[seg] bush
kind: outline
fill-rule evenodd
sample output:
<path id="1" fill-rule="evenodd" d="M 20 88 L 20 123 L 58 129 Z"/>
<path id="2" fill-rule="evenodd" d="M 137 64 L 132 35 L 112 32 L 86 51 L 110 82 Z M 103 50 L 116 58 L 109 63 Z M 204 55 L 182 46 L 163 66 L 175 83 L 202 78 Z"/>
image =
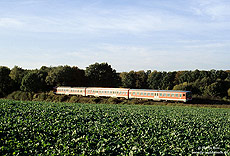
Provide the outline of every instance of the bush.
<path id="1" fill-rule="evenodd" d="M 95 97 L 97 98 L 90 98 L 89 103 L 96 104 L 96 103 L 100 103 L 102 101 L 101 98 Z"/>
<path id="2" fill-rule="evenodd" d="M 12 93 L 7 96 L 7 99 L 19 100 L 24 101 L 29 101 L 33 100 L 33 98 L 34 94 L 30 92 L 16 91 Z"/>
<path id="3" fill-rule="evenodd" d="M 71 103 L 77 103 L 81 100 L 78 99 L 80 98 L 76 96 L 72 96 L 69 101 Z"/>
<path id="4" fill-rule="evenodd" d="M 117 98 L 114 98 L 110 97 L 107 101 L 107 103 L 112 104 L 118 104 L 122 102 L 123 101 Z"/>
<path id="5" fill-rule="evenodd" d="M 68 100 L 68 96 L 66 95 L 60 95 L 58 99 L 60 103 L 61 102 L 64 102 Z"/>

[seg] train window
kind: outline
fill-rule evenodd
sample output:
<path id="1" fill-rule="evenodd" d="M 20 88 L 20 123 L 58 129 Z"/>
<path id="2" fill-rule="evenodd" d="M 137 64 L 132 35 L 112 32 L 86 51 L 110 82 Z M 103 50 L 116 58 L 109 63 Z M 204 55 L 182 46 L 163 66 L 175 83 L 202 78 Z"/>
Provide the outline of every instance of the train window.
<path id="1" fill-rule="evenodd" d="M 172 97 L 174 97 L 174 94 L 171 94 Z"/>
<path id="2" fill-rule="evenodd" d="M 98 92 L 101 93 L 101 91 Z"/>
<path id="3" fill-rule="evenodd" d="M 135 92 L 133 92 L 133 95 L 135 95 Z"/>
<path id="4" fill-rule="evenodd" d="M 143 94 L 146 96 L 146 93 Z"/>
<path id="5" fill-rule="evenodd" d="M 166 97 L 166 93 L 163 93 L 163 96 Z"/>
<path id="6" fill-rule="evenodd" d="M 150 93 L 148 93 L 148 96 L 150 96 Z"/>
<path id="7" fill-rule="evenodd" d="M 162 93 L 160 93 L 160 96 L 162 96 Z"/>
<path id="8" fill-rule="evenodd" d="M 137 95 L 139 95 L 139 92 L 137 92 Z"/>
<path id="9" fill-rule="evenodd" d="M 170 94 L 167 94 L 167 97 L 170 97 Z"/>
<path id="10" fill-rule="evenodd" d="M 140 94 L 143 95 L 143 93 Z"/>
<path id="11" fill-rule="evenodd" d="M 178 97 L 178 94 L 175 94 L 176 97 Z"/>

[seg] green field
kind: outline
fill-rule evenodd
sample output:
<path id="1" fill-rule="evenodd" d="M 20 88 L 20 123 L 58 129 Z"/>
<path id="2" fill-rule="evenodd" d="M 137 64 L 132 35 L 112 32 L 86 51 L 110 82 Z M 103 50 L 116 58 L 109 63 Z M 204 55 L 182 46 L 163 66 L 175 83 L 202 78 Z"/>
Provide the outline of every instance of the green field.
<path id="1" fill-rule="evenodd" d="M 83 104 L 59 103 L 33 102 L 25 102 L 4 100 L 0 100 L 0 136 L 1 140 L 0 147 L 0 155 L 71 155 L 75 154 L 90 155 L 141 155 L 187 155 L 200 153 L 205 154 L 221 154 L 230 155 L 230 109 L 207 108 L 168 106 L 151 106 L 129 105 Z"/>

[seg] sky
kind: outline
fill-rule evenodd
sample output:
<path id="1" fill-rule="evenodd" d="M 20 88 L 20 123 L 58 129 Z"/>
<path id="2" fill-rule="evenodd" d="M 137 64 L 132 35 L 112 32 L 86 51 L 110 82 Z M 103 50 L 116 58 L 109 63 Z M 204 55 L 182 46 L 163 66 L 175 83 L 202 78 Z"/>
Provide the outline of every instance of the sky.
<path id="1" fill-rule="evenodd" d="M 119 72 L 135 70 L 135 71 L 144 70 L 170 71 L 189 70 L 209 70 L 213 69 L 220 70 L 230 70 L 230 0 L 0 0 L 0 66 L 6 66 L 12 69 L 15 65 L 27 69 L 34 69 L 43 66 L 52 66 L 64 65 L 77 66 L 83 70 L 91 64 L 106 62 Z"/>

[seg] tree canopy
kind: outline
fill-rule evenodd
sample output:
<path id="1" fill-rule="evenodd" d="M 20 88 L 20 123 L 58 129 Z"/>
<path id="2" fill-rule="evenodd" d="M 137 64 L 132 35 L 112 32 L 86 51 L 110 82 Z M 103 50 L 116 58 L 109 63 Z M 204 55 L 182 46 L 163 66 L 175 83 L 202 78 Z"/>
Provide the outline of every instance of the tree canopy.
<path id="1" fill-rule="evenodd" d="M 10 74 L 10 70 L 9 68 L 4 66 L 0 66 L 0 97 L 6 96 L 11 90 L 12 83 L 11 79 L 9 75 Z"/>
<path id="2" fill-rule="evenodd" d="M 85 77 L 86 75 L 88 81 L 87 86 L 91 86 L 106 87 L 115 87 L 117 85 L 119 78 L 116 73 L 116 70 L 114 69 L 112 69 L 111 65 L 110 65 L 107 63 L 97 63 L 89 65 L 89 67 L 86 67 L 85 73 Z"/>
<path id="3" fill-rule="evenodd" d="M 149 89 L 172 90 L 170 89 L 179 90 L 183 90 L 192 91 L 193 95 L 215 97 L 221 97 L 230 98 L 230 70 L 218 70 L 202 71 L 198 70 L 192 71 L 178 71 L 170 72 L 150 71 L 152 70 L 144 71 L 133 71 L 117 73 L 108 63 L 95 63 L 86 67 L 86 71 L 75 66 L 72 67 L 67 65 L 65 66 L 49 67 L 43 66 L 39 69 L 31 70 L 22 69 L 21 67 L 15 66 L 11 69 L 7 67 L 1 66 L 0 69 L 0 97 L 3 97 L 10 93 L 10 92 L 19 90 L 31 92 L 50 91 L 53 87 L 57 86 L 86 87 L 117 87 L 134 88 Z"/>

